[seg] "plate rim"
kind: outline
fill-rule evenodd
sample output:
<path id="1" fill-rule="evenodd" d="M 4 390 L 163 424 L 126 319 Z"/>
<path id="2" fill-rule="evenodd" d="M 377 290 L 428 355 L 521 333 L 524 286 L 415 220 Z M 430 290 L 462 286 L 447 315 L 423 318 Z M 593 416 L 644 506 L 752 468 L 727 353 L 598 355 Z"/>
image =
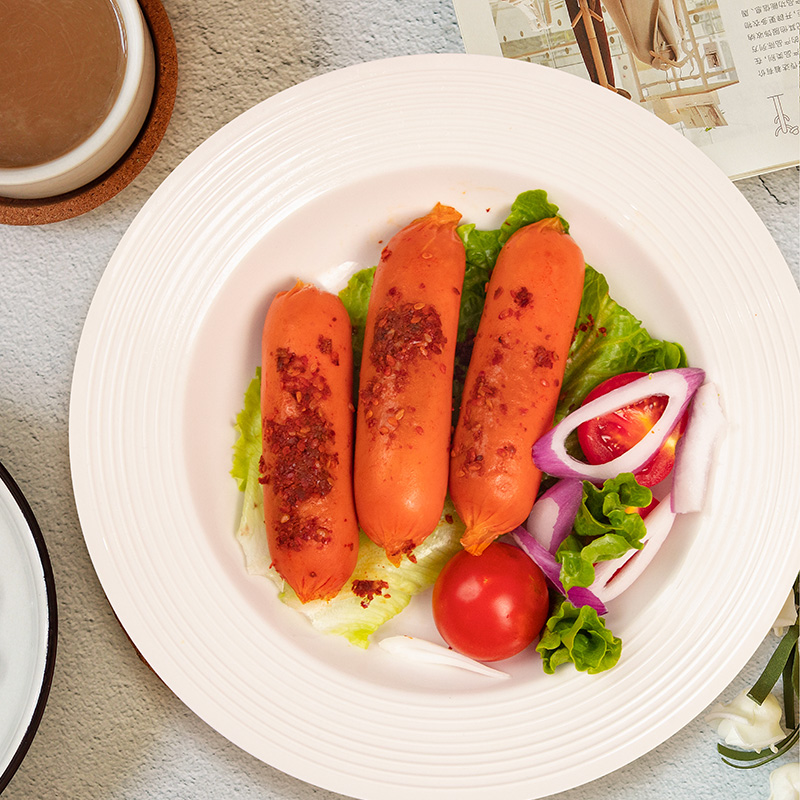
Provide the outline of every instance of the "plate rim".
<path id="1" fill-rule="evenodd" d="M 39 687 L 37 701 L 25 732 L 7 766 L 0 776 L 0 794 L 7 787 L 23 762 L 38 731 L 48 700 L 54 676 L 58 636 L 58 613 L 56 587 L 52 565 L 45 540 L 37 520 L 24 494 L 4 464 L 0 461 L 0 478 L 8 490 L 25 520 L 34 543 L 43 572 L 48 622 L 45 662 L 41 683 Z"/>

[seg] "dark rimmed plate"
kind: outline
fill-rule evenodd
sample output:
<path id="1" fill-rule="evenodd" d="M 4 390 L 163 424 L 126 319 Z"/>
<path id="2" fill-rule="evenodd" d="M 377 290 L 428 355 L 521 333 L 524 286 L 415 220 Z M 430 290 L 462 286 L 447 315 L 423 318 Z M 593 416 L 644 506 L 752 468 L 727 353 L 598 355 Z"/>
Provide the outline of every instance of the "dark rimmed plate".
<path id="1" fill-rule="evenodd" d="M 57 637 L 57 607 L 54 578 L 45 542 L 35 517 L 22 492 L 4 466 L 0 462 L 0 707 L 3 711 L 0 717 L 0 793 L 6 788 L 22 762 L 34 738 L 44 712 L 54 672 Z"/>

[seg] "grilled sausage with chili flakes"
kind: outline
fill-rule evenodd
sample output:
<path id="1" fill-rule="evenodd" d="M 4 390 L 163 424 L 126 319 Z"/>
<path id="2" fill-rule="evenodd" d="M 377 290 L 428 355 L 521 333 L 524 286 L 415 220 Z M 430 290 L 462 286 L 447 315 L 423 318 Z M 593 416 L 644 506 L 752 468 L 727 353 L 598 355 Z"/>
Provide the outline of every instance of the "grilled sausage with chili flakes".
<path id="1" fill-rule="evenodd" d="M 451 454 L 449 490 L 455 507 L 467 527 L 460 543 L 471 553 L 479 555 L 492 540 L 522 524 L 531 511 L 542 475 L 532 461 L 531 446 L 551 427 L 583 290 L 585 266 L 582 251 L 565 231 L 559 218 L 550 218 L 523 228 L 513 234 L 501 250 L 488 285 L 486 299 L 468 368 Z"/>
<path id="2" fill-rule="evenodd" d="M 357 413 L 354 477 L 356 506 L 360 524 L 367 535 L 384 550 L 395 566 L 434 530 L 441 516 L 447 490 L 453 371 L 458 320 L 465 265 L 465 249 L 455 230 L 461 216 L 455 209 L 439 204 L 427 215 L 416 220 L 395 235 L 384 249 L 375 274 L 367 315 Z"/>
<path id="3" fill-rule="evenodd" d="M 273 565 L 303 603 L 316 599 L 329 599 L 336 595 L 350 577 L 356 565 L 359 533 L 352 490 L 353 407 L 352 402 L 352 337 L 349 316 L 339 298 L 300 281 L 290 291 L 279 293 L 270 305 L 263 328 L 261 402 L 263 450 L 261 467 L 266 527 Z"/>

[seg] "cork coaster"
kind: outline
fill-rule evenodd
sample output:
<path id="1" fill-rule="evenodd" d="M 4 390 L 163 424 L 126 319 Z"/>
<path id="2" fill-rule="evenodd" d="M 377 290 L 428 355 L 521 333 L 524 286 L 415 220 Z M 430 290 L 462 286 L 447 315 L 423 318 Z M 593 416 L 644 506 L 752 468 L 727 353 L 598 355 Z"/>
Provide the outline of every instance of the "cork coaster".
<path id="1" fill-rule="evenodd" d="M 66 220 L 83 214 L 99 206 L 113 197 L 132 182 L 143 169 L 157 149 L 164 135 L 172 113 L 177 89 L 178 68 L 176 46 L 170 22 L 160 0 L 138 0 L 153 40 L 156 65 L 154 92 L 150 110 L 142 129 L 126 153 L 113 167 L 85 186 L 55 197 L 39 199 L 19 199 L 0 197 L 0 224 L 19 225 L 37 225 Z"/>

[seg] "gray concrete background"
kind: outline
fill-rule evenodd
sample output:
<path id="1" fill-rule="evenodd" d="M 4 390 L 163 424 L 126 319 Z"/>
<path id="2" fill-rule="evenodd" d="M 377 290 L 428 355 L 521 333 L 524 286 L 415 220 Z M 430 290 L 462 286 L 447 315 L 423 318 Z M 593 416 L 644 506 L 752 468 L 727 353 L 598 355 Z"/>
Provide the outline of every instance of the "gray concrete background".
<path id="1" fill-rule="evenodd" d="M 225 123 L 264 98 L 312 76 L 361 61 L 406 54 L 464 51 L 450 1 L 345 0 L 339 4 L 320 0 L 164 0 L 176 37 L 180 67 L 179 89 L 173 118 L 159 151 L 135 182 L 105 205 L 77 219 L 37 228 L 0 227 L 0 459 L 24 490 L 43 529 L 53 562 L 60 604 L 60 638 L 56 672 L 47 710 L 28 757 L 4 794 L 10 800 L 160 798 L 226 798 L 272 800 L 332 800 L 338 796 L 287 776 L 237 749 L 190 712 L 139 659 L 117 623 L 91 565 L 80 530 L 70 484 L 67 429 L 70 380 L 81 329 L 95 289 L 114 248 L 139 209 L 172 169 L 191 151 Z M 638 761 L 596 782 L 558 795 L 559 800 L 663 800 L 682 797 L 698 800 L 767 799 L 769 767 L 744 773 L 722 765 L 716 752 L 716 737 L 700 716 L 680 733 Z M 785 255 L 796 281 L 800 283 L 798 248 L 798 170 L 792 169 L 742 181 L 736 184 L 758 212 Z M 727 700 L 752 683 L 774 648 L 775 640 L 768 637 L 745 670 L 721 696 Z"/>

